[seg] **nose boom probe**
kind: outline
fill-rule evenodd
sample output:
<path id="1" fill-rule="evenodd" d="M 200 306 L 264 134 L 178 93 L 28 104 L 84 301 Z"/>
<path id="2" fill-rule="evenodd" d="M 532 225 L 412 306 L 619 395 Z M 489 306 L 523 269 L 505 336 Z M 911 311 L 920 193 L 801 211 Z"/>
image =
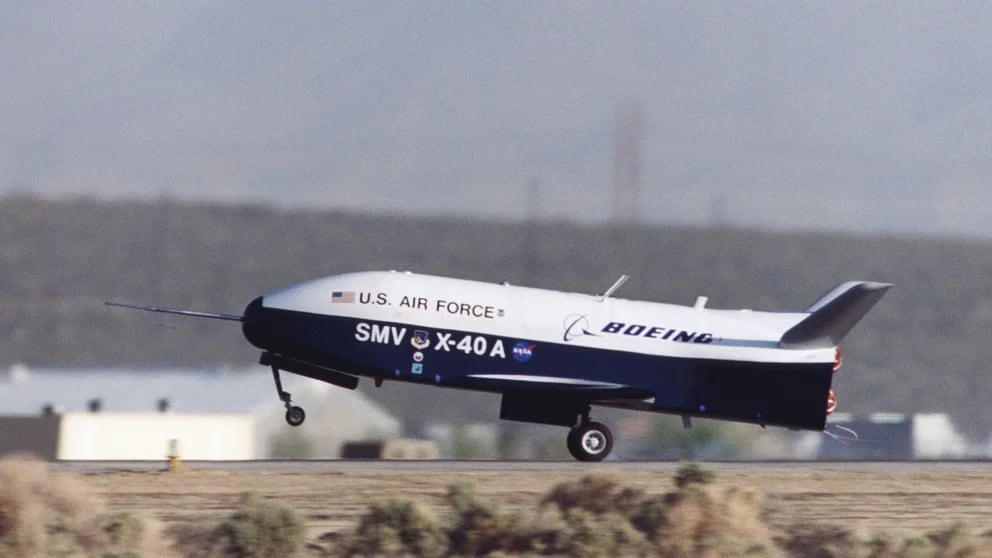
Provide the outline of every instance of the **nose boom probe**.
<path id="1" fill-rule="evenodd" d="M 229 314 L 205 312 L 192 310 L 153 306 L 146 306 L 115 302 L 110 301 L 106 301 L 104 305 L 119 307 L 155 312 L 181 315 L 195 317 L 225 320 L 230 321 L 243 321 L 243 317 Z"/>

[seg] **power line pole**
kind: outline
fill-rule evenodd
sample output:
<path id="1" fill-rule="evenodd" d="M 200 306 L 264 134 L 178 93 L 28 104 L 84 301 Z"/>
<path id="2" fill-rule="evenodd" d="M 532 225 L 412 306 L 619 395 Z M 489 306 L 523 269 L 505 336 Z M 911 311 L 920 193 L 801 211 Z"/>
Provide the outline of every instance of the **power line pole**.
<path id="1" fill-rule="evenodd" d="M 527 184 L 528 193 L 525 199 L 529 200 L 527 215 L 527 220 L 524 226 L 524 275 L 524 280 L 528 286 L 536 286 L 539 269 L 538 243 L 538 233 L 537 228 L 540 215 L 540 180 L 532 177 Z"/>
<path id="2" fill-rule="evenodd" d="M 643 260 L 644 243 L 643 219 L 641 193 L 641 182 L 644 123 L 643 111 L 640 102 L 634 101 L 619 105 L 615 113 L 613 152 L 613 207 L 612 224 L 614 248 L 619 268 L 616 272 L 637 273 L 642 266 L 637 265 Z"/>
<path id="3" fill-rule="evenodd" d="M 644 130 L 642 107 L 638 101 L 621 105 L 615 113 L 613 167 L 613 224 L 636 225 L 642 224 L 641 193 L 642 149 Z"/>

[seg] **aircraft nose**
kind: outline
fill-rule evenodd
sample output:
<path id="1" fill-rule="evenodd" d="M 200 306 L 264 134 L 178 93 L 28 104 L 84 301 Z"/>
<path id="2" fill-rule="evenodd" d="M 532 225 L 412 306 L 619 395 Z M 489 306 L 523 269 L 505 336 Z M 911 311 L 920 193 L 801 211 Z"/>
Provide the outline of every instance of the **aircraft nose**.
<path id="1" fill-rule="evenodd" d="M 264 316 L 265 312 L 263 305 L 263 297 L 259 296 L 247 305 L 242 316 L 242 326 L 243 334 L 250 343 L 258 348 L 265 349 L 266 329 Z"/>

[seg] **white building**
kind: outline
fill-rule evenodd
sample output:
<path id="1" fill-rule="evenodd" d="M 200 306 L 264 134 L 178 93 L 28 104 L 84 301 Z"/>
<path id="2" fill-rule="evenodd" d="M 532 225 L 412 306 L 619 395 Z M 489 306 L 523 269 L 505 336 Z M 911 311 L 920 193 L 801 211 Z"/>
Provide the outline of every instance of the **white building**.
<path id="1" fill-rule="evenodd" d="M 257 458 L 255 427 L 255 418 L 246 414 L 111 413 L 107 412 L 70 412 L 64 414 L 6 417 L 0 416 L 0 454 L 16 452 L 28 452 L 50 460 L 163 460 L 172 454 L 190 460 L 248 460 Z"/>
<path id="2" fill-rule="evenodd" d="M 399 421 L 362 395 L 360 390 L 351 391 L 301 377 L 283 373 L 284 388 L 293 394 L 294 403 L 307 409 L 307 421 L 297 429 L 286 425 L 270 372 L 261 366 L 245 370 L 29 370 L 21 366 L 0 373 L 0 431 L 0 454 L 26 449 L 24 443 L 34 444 L 35 452 L 49 459 L 163 459 L 167 452 L 169 440 L 177 439 L 182 459 L 250 459 L 270 457 L 274 445 L 295 448 L 298 457 L 336 458 L 344 441 L 398 436 L 401 429 Z"/>

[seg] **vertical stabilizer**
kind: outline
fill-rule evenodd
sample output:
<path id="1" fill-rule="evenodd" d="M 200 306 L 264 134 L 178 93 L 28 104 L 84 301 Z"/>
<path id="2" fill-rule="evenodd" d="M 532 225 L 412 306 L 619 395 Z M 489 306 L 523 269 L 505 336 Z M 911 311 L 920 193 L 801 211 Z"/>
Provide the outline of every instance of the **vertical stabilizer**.
<path id="1" fill-rule="evenodd" d="M 865 281 L 855 281 L 841 284 L 831 290 L 805 310 L 809 315 L 787 331 L 782 337 L 779 343 L 780 347 L 790 349 L 826 348 L 836 346 L 882 297 L 892 286 L 891 284 Z"/>

